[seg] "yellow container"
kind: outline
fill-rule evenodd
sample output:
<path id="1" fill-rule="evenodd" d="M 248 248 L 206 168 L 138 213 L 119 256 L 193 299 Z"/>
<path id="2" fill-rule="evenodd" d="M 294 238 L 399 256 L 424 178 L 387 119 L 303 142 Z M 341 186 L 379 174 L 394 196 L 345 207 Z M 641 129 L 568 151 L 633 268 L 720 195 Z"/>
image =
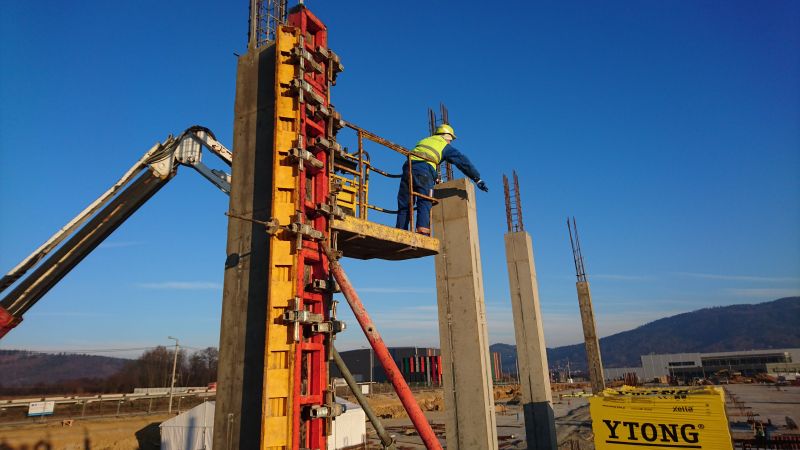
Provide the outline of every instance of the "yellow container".
<path id="1" fill-rule="evenodd" d="M 732 443 L 725 411 L 724 390 L 714 387 L 684 388 L 635 388 L 624 386 L 620 389 L 608 389 L 590 399 L 590 410 L 596 450 L 647 449 L 689 449 L 732 450 Z"/>

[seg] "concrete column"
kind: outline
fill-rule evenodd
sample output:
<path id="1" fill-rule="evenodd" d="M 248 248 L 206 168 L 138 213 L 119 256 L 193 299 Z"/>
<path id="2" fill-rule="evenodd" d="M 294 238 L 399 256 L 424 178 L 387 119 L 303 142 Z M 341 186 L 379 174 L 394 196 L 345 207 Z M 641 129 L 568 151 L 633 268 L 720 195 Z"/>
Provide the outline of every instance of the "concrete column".
<path id="1" fill-rule="evenodd" d="M 585 346 L 591 385 L 593 393 L 598 393 L 605 389 L 605 385 L 600 351 L 599 342 L 597 335 L 589 285 L 588 281 L 578 281 L 576 284 L 585 341 Z"/>
<path id="2" fill-rule="evenodd" d="M 432 209 L 432 225 L 434 234 L 440 241 L 440 252 L 435 258 L 440 337 L 440 343 L 443 359 L 443 379 L 446 420 L 447 450 L 497 449 L 498 445 L 490 358 L 483 289 L 474 186 L 466 179 L 457 179 L 438 185 L 433 194 L 440 201 Z"/>
<path id="3" fill-rule="evenodd" d="M 547 359 L 535 266 L 530 235 L 524 231 L 505 234 L 505 243 L 511 299 L 514 321 L 518 366 L 525 422 L 527 448 L 541 450 L 557 450 L 557 444 L 548 363 Z"/>
<path id="4" fill-rule="evenodd" d="M 269 252 L 268 235 L 262 226 L 248 221 L 231 218 L 228 224 L 227 256 L 225 267 L 219 355 L 218 382 L 215 411 L 213 448 L 219 450 L 229 450 L 259 448 L 263 418 L 262 403 L 264 388 L 264 361 L 267 319 L 267 292 Z M 232 181 L 229 209 L 235 215 L 266 221 L 270 219 L 271 207 L 275 91 L 275 54 L 274 45 L 263 49 L 253 50 L 240 57 L 238 65 L 234 125 L 234 153 L 232 167 Z"/>

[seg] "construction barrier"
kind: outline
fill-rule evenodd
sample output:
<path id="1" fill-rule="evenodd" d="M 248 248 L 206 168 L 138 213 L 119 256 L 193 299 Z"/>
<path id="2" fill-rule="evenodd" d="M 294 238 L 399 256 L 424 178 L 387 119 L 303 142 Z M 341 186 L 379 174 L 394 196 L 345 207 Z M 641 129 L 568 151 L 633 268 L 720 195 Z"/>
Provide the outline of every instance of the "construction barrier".
<path id="1" fill-rule="evenodd" d="M 596 450 L 615 450 L 636 448 L 659 449 L 693 449 L 732 450 L 732 442 L 725 410 L 724 390 L 709 386 L 697 388 L 635 388 L 624 386 L 619 389 L 607 389 L 590 399 L 590 410 Z"/>

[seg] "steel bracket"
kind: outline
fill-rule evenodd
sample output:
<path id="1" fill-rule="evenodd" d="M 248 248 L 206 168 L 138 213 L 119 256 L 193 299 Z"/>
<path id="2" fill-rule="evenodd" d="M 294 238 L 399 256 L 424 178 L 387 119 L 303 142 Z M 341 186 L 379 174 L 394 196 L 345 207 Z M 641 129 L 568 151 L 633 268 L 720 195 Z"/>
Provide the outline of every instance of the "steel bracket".
<path id="1" fill-rule="evenodd" d="M 335 177 L 330 180 L 330 191 L 333 196 L 335 196 L 343 189 L 342 180 L 339 178 L 335 178 Z"/>
<path id="2" fill-rule="evenodd" d="M 336 53 L 331 50 L 328 50 L 329 54 L 329 59 L 333 73 L 334 73 L 334 79 L 337 74 L 344 71 L 344 67 L 341 62 L 340 57 Z"/>
<path id="3" fill-rule="evenodd" d="M 315 157 L 312 153 L 307 150 L 300 148 L 290 148 L 288 152 L 289 157 L 295 161 L 307 163 L 312 167 L 316 169 L 321 169 L 324 167 L 324 163 Z M 303 170 L 303 165 L 301 165 L 299 170 Z"/>

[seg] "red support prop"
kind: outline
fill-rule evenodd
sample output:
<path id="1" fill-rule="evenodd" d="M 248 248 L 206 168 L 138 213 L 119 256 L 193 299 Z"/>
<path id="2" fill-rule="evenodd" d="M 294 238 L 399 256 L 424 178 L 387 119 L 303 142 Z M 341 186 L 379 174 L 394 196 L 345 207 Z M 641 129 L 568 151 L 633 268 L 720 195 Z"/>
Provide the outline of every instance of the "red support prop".
<path id="1" fill-rule="evenodd" d="M 428 450 L 442 450 L 442 446 L 413 396 L 401 373 L 390 354 L 389 351 L 348 278 L 329 248 L 325 245 L 324 250 L 329 259 L 330 269 L 340 287 L 354 314 L 372 347 L 388 378 L 393 386 L 416 430 Z"/>

